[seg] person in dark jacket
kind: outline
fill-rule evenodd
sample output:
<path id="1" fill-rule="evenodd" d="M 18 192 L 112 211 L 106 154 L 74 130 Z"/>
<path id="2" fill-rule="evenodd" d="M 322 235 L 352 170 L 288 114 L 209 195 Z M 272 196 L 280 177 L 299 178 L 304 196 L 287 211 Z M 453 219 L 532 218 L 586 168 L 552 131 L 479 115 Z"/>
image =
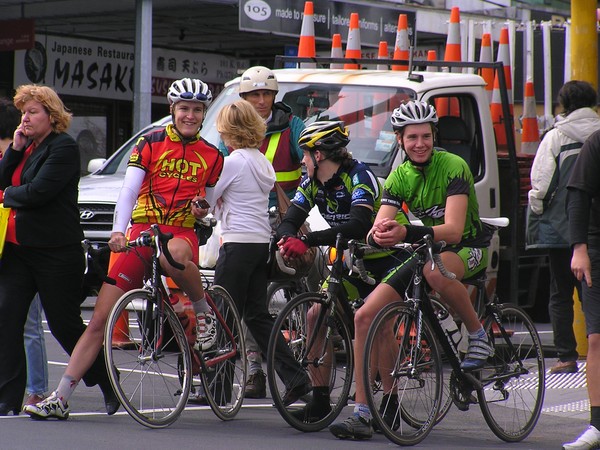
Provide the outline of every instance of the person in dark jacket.
<path id="1" fill-rule="evenodd" d="M 588 427 L 575 441 L 563 444 L 563 450 L 591 450 L 600 448 L 600 281 L 600 176 L 600 130 L 592 134 L 585 142 L 578 157 L 567 185 L 568 193 L 566 201 L 569 227 L 569 242 L 573 250 L 571 261 L 571 270 L 582 285 L 582 309 L 584 314 L 588 344 L 586 375 L 590 409 L 590 422 Z"/>
<path id="2" fill-rule="evenodd" d="M 54 90 L 46 86 L 24 85 L 17 88 L 13 103 L 23 113 L 21 122 L 14 132 L 13 141 L 0 161 L 0 198 L 6 207 L 11 208 L 0 269 L 0 373 L 0 415 L 19 414 L 25 389 L 27 371 L 23 337 L 24 326 L 32 299 L 38 292 L 51 332 L 69 355 L 85 329 L 80 310 L 81 294 L 84 272 L 84 256 L 81 244 L 83 233 L 80 225 L 77 201 L 80 172 L 80 157 L 77 143 L 66 133 L 72 116 Z M 103 392 L 107 409 L 118 402 L 109 382 L 102 353 L 83 377 L 88 386 L 99 384 Z"/>

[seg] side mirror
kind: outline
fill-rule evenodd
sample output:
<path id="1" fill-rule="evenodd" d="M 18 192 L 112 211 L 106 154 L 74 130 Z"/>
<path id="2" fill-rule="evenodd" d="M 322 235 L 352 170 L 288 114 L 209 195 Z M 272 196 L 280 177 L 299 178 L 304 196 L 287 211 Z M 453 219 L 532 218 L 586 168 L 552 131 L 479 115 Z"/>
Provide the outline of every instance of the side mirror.
<path id="1" fill-rule="evenodd" d="M 106 162 L 106 158 L 94 158 L 96 159 L 91 159 L 88 163 L 87 170 L 90 174 L 95 172 L 102 167 L 102 165 Z"/>

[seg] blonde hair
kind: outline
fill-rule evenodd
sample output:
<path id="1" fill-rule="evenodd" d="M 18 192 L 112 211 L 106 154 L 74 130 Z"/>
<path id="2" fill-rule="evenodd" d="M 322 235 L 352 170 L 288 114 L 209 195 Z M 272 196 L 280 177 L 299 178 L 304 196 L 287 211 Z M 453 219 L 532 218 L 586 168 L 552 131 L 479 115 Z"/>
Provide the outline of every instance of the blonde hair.
<path id="1" fill-rule="evenodd" d="M 243 148 L 259 148 L 265 137 L 266 130 L 266 126 L 263 120 L 250 103 L 245 100 L 239 100 L 231 104 L 224 106 L 219 112 L 216 123 L 217 129 L 226 145 L 230 146 L 234 149 Z"/>
<path id="2" fill-rule="evenodd" d="M 71 122 L 72 116 L 71 112 L 67 109 L 57 93 L 50 87 L 32 84 L 30 85 L 22 85 L 17 88 L 13 101 L 16 107 L 21 110 L 27 102 L 32 100 L 42 104 L 49 115 L 52 129 L 58 133 L 65 132 L 69 127 Z"/>

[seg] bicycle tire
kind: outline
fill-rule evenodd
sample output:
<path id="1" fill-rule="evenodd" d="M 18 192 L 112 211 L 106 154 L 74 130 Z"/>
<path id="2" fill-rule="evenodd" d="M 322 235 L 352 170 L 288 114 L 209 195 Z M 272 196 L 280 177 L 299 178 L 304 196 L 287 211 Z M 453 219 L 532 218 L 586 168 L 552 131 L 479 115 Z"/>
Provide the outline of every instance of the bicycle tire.
<path id="1" fill-rule="evenodd" d="M 442 363 L 438 345 L 428 320 L 424 318 L 422 322 L 421 347 L 417 359 L 417 367 L 412 365 L 416 345 L 414 332 L 416 320 L 413 310 L 403 302 L 395 302 L 385 306 L 376 316 L 369 329 L 365 345 L 364 376 L 367 398 L 375 426 L 390 440 L 398 445 L 416 445 L 424 439 L 435 425 L 439 410 L 442 393 Z M 379 374 L 391 374 L 390 387 L 389 392 L 397 394 L 397 402 L 391 401 L 390 396 L 384 394 L 384 389 L 374 389 L 371 381 L 378 375 L 372 371 L 377 370 Z M 386 360 L 389 367 L 382 367 Z M 383 348 L 383 343 L 390 344 Z"/>
<path id="2" fill-rule="evenodd" d="M 286 304 L 293 298 L 301 293 L 306 292 L 306 290 L 300 280 L 291 280 L 287 281 L 274 281 L 269 283 L 267 288 L 268 310 L 274 320 Z"/>
<path id="3" fill-rule="evenodd" d="M 488 314 L 484 323 L 495 350 L 494 356 L 489 358 L 479 375 L 484 388 L 477 392 L 481 410 L 487 424 L 494 434 L 502 440 L 508 442 L 518 442 L 526 438 L 534 428 L 539 418 L 545 393 L 545 366 L 542 348 L 539 336 L 531 319 L 520 307 L 508 304 L 500 304 L 492 306 L 494 314 Z M 506 334 L 502 335 L 495 319 L 494 313 L 500 318 Z M 514 350 L 511 351 L 508 341 Z"/>
<path id="4" fill-rule="evenodd" d="M 234 353 L 233 357 L 223 359 L 215 364 L 208 367 L 203 363 L 200 375 L 204 394 L 209 405 L 217 417 L 225 421 L 233 419 L 242 407 L 245 391 L 245 384 L 247 368 L 247 358 L 240 317 L 234 302 L 230 295 L 222 286 L 213 285 L 206 290 L 213 300 L 230 331 L 231 335 L 224 330 L 220 322 L 217 322 L 216 342 L 211 349 L 201 352 L 199 356 L 204 361 Z"/>
<path id="5" fill-rule="evenodd" d="M 325 311 L 327 303 L 325 295 L 305 293 L 297 296 L 286 305 L 276 319 L 270 339 L 267 357 L 267 376 L 270 390 L 274 405 L 287 423 L 300 431 L 309 432 L 319 431 L 332 423 L 347 404 L 352 382 L 354 363 L 351 331 L 347 324 L 348 320 L 339 308 L 335 309 L 334 317 L 328 319 L 324 317 L 322 319 L 330 328 L 328 335 L 321 345 L 321 349 L 308 355 L 309 333 L 307 315 Z M 323 417 L 316 419 L 307 417 L 304 405 L 299 402 L 286 406 L 282 401 L 286 388 L 277 375 L 275 368 L 275 341 L 282 334 L 297 361 L 302 365 L 314 386 L 329 386 L 330 403 L 331 411 Z M 317 360 L 322 368 L 330 374 L 315 371 Z M 324 381 L 321 377 L 328 377 Z"/>
<path id="6" fill-rule="evenodd" d="M 440 403 L 440 408 L 436 420 L 436 425 L 441 422 L 448 413 L 454 403 L 450 391 L 450 377 L 452 370 L 451 366 L 448 363 L 444 364 L 442 392 L 442 400 Z M 434 311 L 437 313 L 442 310 L 447 311 L 447 308 L 440 301 L 433 297 L 430 297 Z M 440 345 L 440 352 L 442 357 L 442 361 L 444 361 L 444 356 Z"/>
<path id="7" fill-rule="evenodd" d="M 169 305 L 164 305 L 162 325 L 158 319 L 157 305 L 145 289 L 136 289 L 125 294 L 120 298 L 112 309 L 107 320 L 104 345 L 106 363 L 110 381 L 120 402 L 132 418 L 142 425 L 151 428 L 164 428 L 175 422 L 185 408 L 190 390 L 192 379 L 192 374 L 190 350 L 184 330 L 177 316 Z M 126 338 L 127 344 L 118 346 L 112 346 L 113 335 Z"/>

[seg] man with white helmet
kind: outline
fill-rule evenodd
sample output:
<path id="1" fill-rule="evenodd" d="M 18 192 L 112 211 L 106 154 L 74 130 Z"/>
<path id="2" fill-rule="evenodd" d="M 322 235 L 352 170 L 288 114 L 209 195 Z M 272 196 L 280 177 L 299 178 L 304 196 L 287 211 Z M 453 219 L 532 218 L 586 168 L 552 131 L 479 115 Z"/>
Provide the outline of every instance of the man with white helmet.
<path id="1" fill-rule="evenodd" d="M 298 145 L 298 139 L 305 126 L 302 120 L 298 117 L 293 115 L 290 107 L 282 102 L 275 102 L 275 98 L 279 90 L 277 79 L 272 70 L 262 66 L 256 66 L 248 69 L 242 74 L 239 89 L 239 96 L 249 102 L 264 120 L 267 126 L 266 136 L 259 149 L 272 164 L 276 174 L 276 181 L 286 193 L 291 200 L 301 180 L 301 161 L 304 154 Z M 246 385 L 245 398 L 266 398 L 266 377 L 262 369 L 262 359 L 259 349 L 250 333 L 245 332 L 249 364 L 249 377 Z M 269 198 L 269 208 L 277 205 L 277 197 L 273 190 Z M 229 151 L 222 142 L 219 149 L 227 155 Z"/>
<path id="2" fill-rule="evenodd" d="M 131 155 L 122 188 L 117 201 L 109 246 L 117 255 L 109 273 L 116 285 L 104 283 L 97 298 L 92 318 L 87 328 L 77 343 L 56 391 L 41 402 L 24 407 L 25 412 L 37 419 L 55 418 L 66 419 L 69 414 L 68 400 L 82 377 L 96 358 L 102 346 L 106 321 L 113 306 L 126 291 L 143 286 L 144 267 L 150 255 L 139 252 L 127 252 L 126 230 L 131 223 L 129 239 L 135 239 L 152 224 L 160 224 L 161 231 L 173 233 L 174 237 L 168 243 L 169 251 L 177 262 L 185 266 L 183 271 L 171 266 L 163 255 L 159 258 L 163 271 L 189 296 L 197 316 L 199 331 L 195 347 L 207 350 L 215 341 L 214 315 L 207 303 L 198 266 L 198 239 L 194 230 L 195 219 L 205 217 L 209 209 L 197 205 L 205 196 L 205 188 L 215 186 L 223 167 L 223 156 L 218 149 L 199 136 L 207 107 L 213 99 L 208 86 L 200 80 L 186 78 L 173 82 L 167 94 L 174 123 L 147 134 L 139 139 Z M 115 397 L 105 399 L 108 414 L 115 414 L 120 404 Z"/>
<path id="3" fill-rule="evenodd" d="M 300 134 L 305 127 L 303 121 L 298 117 L 293 115 L 290 107 L 284 103 L 274 101 L 279 90 L 278 83 L 274 72 L 264 66 L 256 66 L 248 69 L 242 74 L 239 89 L 239 95 L 251 104 L 263 119 L 267 126 L 266 137 L 259 150 L 264 154 L 274 167 L 278 183 L 291 199 L 301 179 L 301 162 L 303 155 L 298 145 L 298 141 Z M 273 190 L 270 197 L 270 207 L 276 205 L 276 197 Z M 222 143 L 220 149 L 228 154 L 226 147 Z"/>

